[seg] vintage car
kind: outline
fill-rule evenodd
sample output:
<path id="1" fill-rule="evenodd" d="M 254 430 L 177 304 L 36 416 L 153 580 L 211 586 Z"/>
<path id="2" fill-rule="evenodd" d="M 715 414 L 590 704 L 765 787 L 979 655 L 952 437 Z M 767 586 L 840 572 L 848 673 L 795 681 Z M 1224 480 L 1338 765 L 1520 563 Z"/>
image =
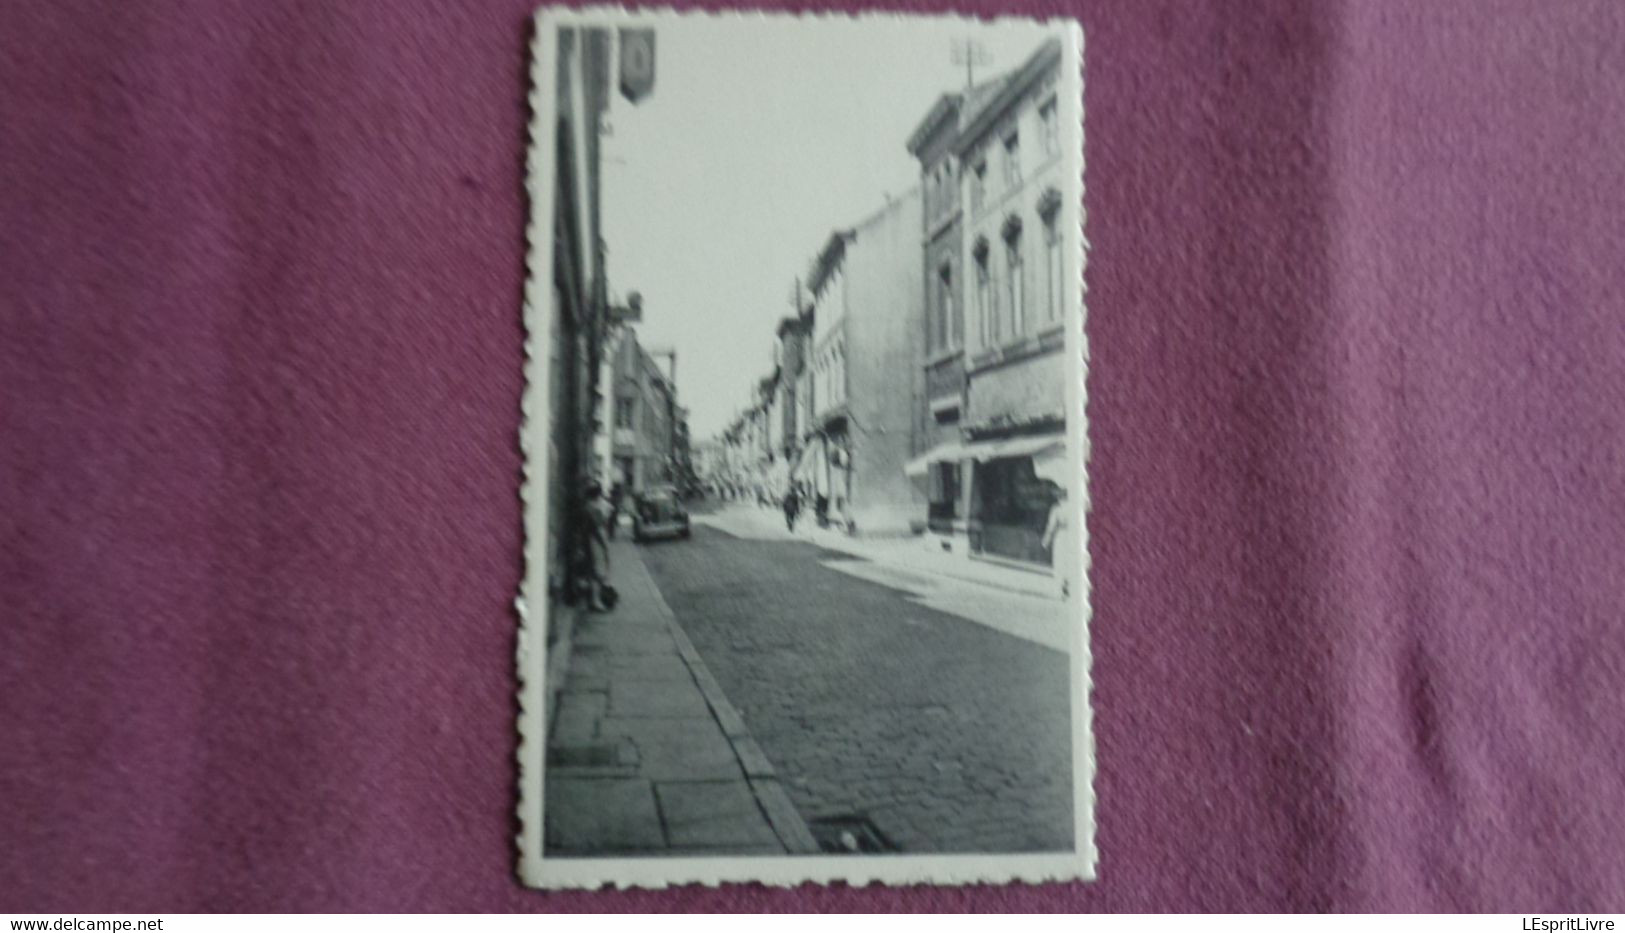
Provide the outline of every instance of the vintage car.
<path id="1" fill-rule="evenodd" d="M 688 538 L 691 532 L 688 512 L 675 488 L 668 486 L 650 488 L 637 496 L 632 511 L 632 534 L 635 541 L 642 542 L 658 537 L 669 537 Z"/>

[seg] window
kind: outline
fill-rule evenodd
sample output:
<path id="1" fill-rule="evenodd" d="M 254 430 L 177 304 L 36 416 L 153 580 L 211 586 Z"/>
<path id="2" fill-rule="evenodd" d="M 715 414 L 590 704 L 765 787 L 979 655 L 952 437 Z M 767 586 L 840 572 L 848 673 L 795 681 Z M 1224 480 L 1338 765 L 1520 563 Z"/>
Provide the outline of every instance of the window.
<path id="1" fill-rule="evenodd" d="M 932 349 L 944 349 L 956 345 L 958 328 L 954 326 L 954 305 L 952 287 L 952 269 L 950 264 L 944 262 L 938 269 L 938 288 L 937 319 L 934 329 L 934 344 Z"/>
<path id="2" fill-rule="evenodd" d="M 1046 310 L 1046 321 L 1052 323 L 1060 321 L 1063 290 L 1063 268 L 1060 232 L 1058 226 L 1058 210 L 1053 210 L 1044 216 L 1046 253 L 1046 275 L 1048 286 Z"/>
<path id="3" fill-rule="evenodd" d="M 1022 180 L 1022 171 L 1020 157 L 1019 136 L 1017 132 L 1012 132 L 1004 139 L 1004 180 L 1006 187 L 1012 189 L 1019 186 Z"/>
<path id="4" fill-rule="evenodd" d="M 630 397 L 616 397 L 615 410 L 615 426 L 620 427 L 625 427 L 629 428 L 633 426 L 634 410 L 634 399 Z"/>
<path id="5" fill-rule="evenodd" d="M 985 160 L 977 163 L 973 170 L 971 198 L 973 210 L 979 210 L 984 206 L 986 198 L 987 165 Z"/>
<path id="6" fill-rule="evenodd" d="M 1037 476 L 1030 456 L 1008 458 L 997 458 L 978 464 L 971 478 L 971 518 L 980 522 L 981 533 L 972 543 L 972 551 L 1044 565 L 1051 562 L 1050 551 L 1042 546 L 1042 535 L 1054 498 L 1054 484 Z"/>
<path id="7" fill-rule="evenodd" d="M 997 331 L 987 247 L 985 240 L 978 243 L 975 254 L 976 274 L 976 300 L 979 342 L 984 347 L 990 346 L 997 338 Z"/>
<path id="8" fill-rule="evenodd" d="M 1059 154 L 1060 148 L 1058 130 L 1057 101 L 1052 97 L 1041 105 L 1038 112 L 1039 116 L 1042 151 L 1047 156 L 1053 156 Z"/>
<path id="9" fill-rule="evenodd" d="M 1008 302 L 1012 336 L 1018 336 L 1025 331 L 1024 274 L 1021 228 L 1017 225 L 1007 231 L 1005 236 L 1008 277 Z"/>

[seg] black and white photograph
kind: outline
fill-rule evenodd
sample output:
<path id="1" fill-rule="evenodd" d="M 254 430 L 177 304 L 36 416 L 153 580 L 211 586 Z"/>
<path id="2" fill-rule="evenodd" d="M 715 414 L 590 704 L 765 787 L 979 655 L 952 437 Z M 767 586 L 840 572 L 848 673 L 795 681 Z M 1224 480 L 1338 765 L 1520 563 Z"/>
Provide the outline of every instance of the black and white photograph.
<path id="1" fill-rule="evenodd" d="M 535 887 L 647 886 L 734 881 L 962 882 L 1093 878 L 1095 858 L 1089 701 L 1083 35 L 1074 22 L 895 15 L 681 14 L 603 8 L 538 12 L 532 61 L 524 427 L 526 568 L 520 610 L 520 877 Z"/>

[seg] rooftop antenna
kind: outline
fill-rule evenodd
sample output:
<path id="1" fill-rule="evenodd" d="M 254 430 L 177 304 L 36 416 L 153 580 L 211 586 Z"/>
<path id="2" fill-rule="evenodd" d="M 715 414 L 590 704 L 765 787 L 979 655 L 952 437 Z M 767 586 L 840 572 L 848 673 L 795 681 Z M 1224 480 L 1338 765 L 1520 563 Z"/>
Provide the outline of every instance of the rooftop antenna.
<path id="1" fill-rule="evenodd" d="M 991 64 L 991 58 L 985 46 L 977 40 L 966 38 L 952 41 L 950 49 L 950 59 L 952 64 L 958 65 L 963 64 L 966 70 L 966 86 L 967 90 L 974 86 L 974 69 L 978 66 L 985 66 Z"/>

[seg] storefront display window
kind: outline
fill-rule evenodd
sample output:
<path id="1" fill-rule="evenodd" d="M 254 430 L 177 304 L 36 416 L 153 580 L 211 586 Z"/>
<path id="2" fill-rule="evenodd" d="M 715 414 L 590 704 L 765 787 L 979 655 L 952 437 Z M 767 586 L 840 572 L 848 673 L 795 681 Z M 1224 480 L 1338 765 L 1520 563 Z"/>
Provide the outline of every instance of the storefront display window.
<path id="1" fill-rule="evenodd" d="M 989 460 L 976 465 L 973 483 L 971 543 L 973 552 L 1048 567 L 1051 562 L 1050 552 L 1042 543 L 1043 532 L 1050 509 L 1057 497 L 1057 485 L 1038 476 L 1034 470 L 1032 456 Z"/>
<path id="2" fill-rule="evenodd" d="M 943 533 L 951 533 L 953 521 L 958 517 L 958 507 L 961 494 L 961 468 L 958 463 L 941 462 L 930 465 L 930 490 L 928 510 L 928 526 L 931 530 Z"/>

